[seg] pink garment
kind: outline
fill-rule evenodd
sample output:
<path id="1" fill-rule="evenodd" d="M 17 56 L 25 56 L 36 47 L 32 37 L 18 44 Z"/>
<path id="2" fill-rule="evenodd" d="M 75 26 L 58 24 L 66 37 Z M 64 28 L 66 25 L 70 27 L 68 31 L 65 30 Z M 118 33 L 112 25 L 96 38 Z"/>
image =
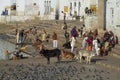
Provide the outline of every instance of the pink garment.
<path id="1" fill-rule="evenodd" d="M 92 40 L 88 38 L 86 41 L 89 45 L 92 44 Z"/>

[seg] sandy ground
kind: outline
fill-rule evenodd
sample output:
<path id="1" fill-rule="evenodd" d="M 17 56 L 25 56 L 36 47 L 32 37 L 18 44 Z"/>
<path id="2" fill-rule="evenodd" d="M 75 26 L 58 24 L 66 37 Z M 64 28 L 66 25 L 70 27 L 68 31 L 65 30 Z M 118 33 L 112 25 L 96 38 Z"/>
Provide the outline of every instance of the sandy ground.
<path id="1" fill-rule="evenodd" d="M 57 61 L 56 58 L 51 58 L 51 64 L 46 64 L 47 62 L 46 58 L 42 57 L 39 55 L 36 57 L 32 57 L 20 60 L 1 60 L 0 63 L 0 80 L 119 80 L 120 78 L 119 73 L 120 75 L 120 71 L 112 69 L 102 66 L 95 64 L 95 58 L 91 60 L 93 60 L 94 61 L 90 64 L 84 64 L 86 63 L 80 64 L 79 61 L 72 61 L 68 59 L 63 60 L 59 63 L 55 62 Z M 1 34 L 5 34 L 15 30 L 16 26 L 16 24 L 4 25 L 6 24 L 0 24 L 0 32 Z M 22 25 L 27 26 L 22 23 L 18 25 L 22 27 L 24 26 Z M 75 24 L 79 26 L 79 23 L 77 23 Z M 61 24 L 58 26 L 62 26 L 62 24 Z M 45 22 L 44 20 L 43 24 Z M 34 21 L 33 23 L 35 24 Z M 98 57 L 97 59 L 99 60 Z M 59 27 L 58 29 L 60 29 Z M 72 24 L 71 25 L 72 27 Z"/>

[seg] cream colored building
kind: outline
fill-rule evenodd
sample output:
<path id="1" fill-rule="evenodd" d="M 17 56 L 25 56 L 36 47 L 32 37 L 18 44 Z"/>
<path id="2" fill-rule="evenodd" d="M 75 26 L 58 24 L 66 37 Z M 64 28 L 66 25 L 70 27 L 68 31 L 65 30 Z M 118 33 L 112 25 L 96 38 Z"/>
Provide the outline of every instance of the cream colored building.
<path id="1" fill-rule="evenodd" d="M 95 5 L 96 7 L 97 3 L 97 0 L 1 0 L 2 2 L 0 4 L 1 5 L 0 8 L 0 12 L 1 14 L 3 9 L 4 11 L 6 5 L 8 7 L 9 5 L 8 12 L 9 14 L 8 15 L 13 17 L 14 16 L 22 16 L 27 17 L 25 16 L 36 17 L 40 17 L 40 19 L 55 20 L 56 18 L 57 16 L 58 18 L 58 20 L 63 20 L 63 13 L 60 12 L 64 11 L 62 12 L 66 13 L 66 17 L 69 21 L 71 18 L 71 17 L 75 15 L 75 11 L 76 13 L 76 15 L 79 16 L 84 16 L 85 14 L 85 9 L 86 7 L 90 8 L 91 5 Z M 10 7 L 14 5 L 16 8 L 15 10 L 11 10 Z"/>
<path id="2" fill-rule="evenodd" d="M 106 27 L 108 30 L 112 30 L 113 31 L 118 35 L 120 36 L 120 0 L 107 0 L 106 7 Z"/>

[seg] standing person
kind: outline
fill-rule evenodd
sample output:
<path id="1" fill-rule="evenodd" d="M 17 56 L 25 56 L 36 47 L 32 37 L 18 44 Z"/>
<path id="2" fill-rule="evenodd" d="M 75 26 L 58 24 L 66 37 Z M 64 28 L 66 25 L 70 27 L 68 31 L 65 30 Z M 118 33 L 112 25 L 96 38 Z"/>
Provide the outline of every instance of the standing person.
<path id="1" fill-rule="evenodd" d="M 54 31 L 52 36 L 53 42 L 53 48 L 57 48 L 58 47 L 57 36 L 57 35 Z"/>
<path id="2" fill-rule="evenodd" d="M 71 43 L 71 52 L 75 51 L 74 50 L 75 45 L 76 41 L 75 37 L 73 36 L 71 36 L 71 41 L 70 39 Z"/>
<path id="3" fill-rule="evenodd" d="M 64 36 L 65 36 L 66 43 L 70 42 L 69 41 L 69 34 L 66 29 Z"/>
<path id="4" fill-rule="evenodd" d="M 66 22 L 66 13 L 62 13 L 64 14 L 64 22 Z"/>
<path id="5" fill-rule="evenodd" d="M 76 26 L 74 26 L 71 31 L 71 36 L 76 37 L 78 36 L 78 33 L 76 29 Z"/>
<path id="6" fill-rule="evenodd" d="M 99 50 L 100 50 L 98 46 L 98 42 L 97 38 L 94 38 L 93 43 L 92 41 L 93 45 L 93 49 L 96 53 L 96 55 L 99 55 Z"/>
<path id="7" fill-rule="evenodd" d="M 80 37 L 82 37 L 83 32 L 83 28 L 82 26 L 79 30 L 78 28 L 79 36 Z"/>
<path id="8" fill-rule="evenodd" d="M 65 21 L 64 24 L 63 30 L 65 30 L 66 32 L 67 28 L 67 23 Z"/>
<path id="9" fill-rule="evenodd" d="M 28 36 L 30 32 L 29 29 L 25 29 L 24 32 L 24 40 L 28 39 Z"/>
<path id="10" fill-rule="evenodd" d="M 65 13 L 62 11 L 61 13 L 63 14 L 63 19 L 65 23 L 66 21 L 66 13 Z"/>
<path id="11" fill-rule="evenodd" d="M 39 42 L 38 46 L 37 46 L 40 51 L 44 49 L 44 46 L 41 40 L 39 40 Z"/>
<path id="12" fill-rule="evenodd" d="M 80 32 L 81 36 L 82 38 L 83 32 L 83 27 L 81 27 L 81 34 Z"/>
<path id="13" fill-rule="evenodd" d="M 19 36 L 19 41 L 21 44 L 24 40 L 24 29 L 22 29 L 21 31 L 20 29 Z"/>
<path id="14" fill-rule="evenodd" d="M 86 46 L 86 50 L 91 51 L 92 51 L 92 45 L 93 47 L 92 40 L 93 39 L 92 36 L 88 36 L 88 39 L 86 40 L 87 44 Z"/>
<path id="15" fill-rule="evenodd" d="M 85 49 L 85 48 L 87 44 L 86 40 L 89 38 L 86 36 L 85 36 L 82 41 L 81 49 Z"/>
<path id="16" fill-rule="evenodd" d="M 16 29 L 16 43 L 19 43 L 19 31 L 20 30 Z"/>
<path id="17" fill-rule="evenodd" d="M 98 30 L 96 28 L 93 33 L 93 34 L 96 38 L 98 34 Z"/>
<path id="18" fill-rule="evenodd" d="M 32 30 L 32 32 L 33 36 L 37 34 L 37 28 L 35 26 Z"/>
<path id="19" fill-rule="evenodd" d="M 119 44 L 118 36 L 116 34 L 115 39 L 115 43 L 118 44 Z"/>
<path id="20" fill-rule="evenodd" d="M 42 37 L 42 41 L 45 42 L 46 40 L 47 34 L 45 30 L 43 30 Z"/>

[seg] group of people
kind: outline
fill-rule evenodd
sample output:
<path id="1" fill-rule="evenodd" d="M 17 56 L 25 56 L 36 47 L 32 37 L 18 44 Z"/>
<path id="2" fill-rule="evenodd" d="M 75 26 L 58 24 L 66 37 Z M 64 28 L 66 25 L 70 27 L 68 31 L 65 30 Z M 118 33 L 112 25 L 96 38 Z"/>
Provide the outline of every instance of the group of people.
<path id="1" fill-rule="evenodd" d="M 57 34 L 54 30 L 53 33 L 52 35 L 51 35 L 47 33 L 45 29 L 39 33 L 38 32 L 38 28 L 34 27 L 33 28 L 23 29 L 18 29 L 20 30 L 16 29 L 16 43 L 22 43 L 20 44 L 25 43 L 32 42 L 33 44 L 33 46 L 37 46 L 38 49 L 38 46 L 40 50 L 41 48 L 41 44 L 42 46 L 44 42 L 45 43 L 49 42 L 49 38 L 51 38 L 53 41 L 53 48 L 57 48 L 58 46 L 57 38 Z"/>
<path id="2" fill-rule="evenodd" d="M 64 25 L 62 29 L 64 30 L 65 44 L 63 44 L 63 47 L 67 48 L 71 48 L 71 52 L 75 51 L 74 50 L 75 44 L 77 40 L 76 37 L 78 36 L 78 32 L 76 28 L 76 26 L 75 26 L 71 29 L 70 33 L 66 30 L 68 30 L 67 24 L 68 23 L 64 22 Z"/>
<path id="3" fill-rule="evenodd" d="M 90 9 L 87 7 L 85 9 L 85 13 L 88 15 L 96 13 L 96 8 Z"/>
<path id="4" fill-rule="evenodd" d="M 88 50 L 91 51 L 95 51 L 96 55 L 101 55 L 99 56 L 108 55 L 108 51 L 112 50 L 110 49 L 112 48 L 116 45 L 114 44 L 118 44 L 118 37 L 117 36 L 115 37 L 113 32 L 111 31 L 105 31 L 104 34 L 105 35 L 99 36 L 97 29 L 95 31 L 85 32 L 88 34 L 84 34 L 84 37 L 82 43 L 82 49 Z"/>
<path id="5" fill-rule="evenodd" d="M 99 37 L 98 31 L 96 28 L 93 32 L 92 30 L 88 31 L 84 30 L 85 26 L 83 23 L 83 26 L 78 29 L 77 29 L 76 25 L 75 27 L 74 25 L 70 31 L 69 33 L 68 30 L 68 26 L 66 22 L 64 22 L 64 27 L 63 25 L 62 29 L 64 33 L 64 37 L 65 41 L 63 44 L 63 47 L 66 48 L 70 49 L 71 52 L 74 52 L 75 50 L 76 43 L 77 41 L 77 37 L 81 37 L 82 39 L 80 46 L 81 49 L 90 51 L 94 51 L 96 55 L 102 55 L 100 56 L 106 55 L 108 50 L 110 50 L 110 48 L 115 46 L 116 43 L 117 45 L 117 37 L 115 37 L 113 32 L 111 31 L 106 31 L 103 36 Z M 29 37 L 27 36 L 32 35 L 33 45 L 37 47 L 37 49 L 41 50 L 43 49 L 45 44 L 43 43 L 48 42 L 49 42 L 49 38 L 53 39 L 52 40 L 53 46 L 53 48 L 58 48 L 58 35 L 54 30 L 52 34 L 53 35 L 48 34 L 44 29 L 42 32 L 43 33 L 38 34 L 38 29 L 35 27 L 27 29 L 16 30 L 16 39 L 17 37 L 16 41 L 17 43 L 21 43 L 25 41 Z"/>
<path id="6" fill-rule="evenodd" d="M 104 35 L 101 35 L 99 34 L 97 29 L 93 30 L 90 30 L 88 31 L 84 29 L 85 27 L 84 23 L 83 26 L 77 30 L 76 26 L 73 27 L 70 32 L 67 32 L 67 26 L 66 28 L 67 24 L 65 23 L 64 22 L 64 27 L 62 28 L 65 32 L 64 33 L 65 41 L 66 41 L 64 45 L 63 46 L 63 47 L 71 49 L 71 52 L 73 52 L 77 41 L 77 37 L 81 37 L 82 38 L 81 49 L 89 51 L 94 51 L 95 55 L 101 55 L 99 56 L 108 55 L 108 51 L 110 51 L 113 46 L 114 48 L 115 44 L 118 44 L 118 37 L 114 35 L 115 34 L 111 31 L 107 31 L 107 29 L 104 33 Z"/>
<path id="7" fill-rule="evenodd" d="M 16 29 L 16 43 L 22 43 L 27 39 L 29 38 L 30 40 L 30 35 L 35 36 L 37 33 L 37 28 L 35 26 L 34 28 L 24 29 Z"/>

